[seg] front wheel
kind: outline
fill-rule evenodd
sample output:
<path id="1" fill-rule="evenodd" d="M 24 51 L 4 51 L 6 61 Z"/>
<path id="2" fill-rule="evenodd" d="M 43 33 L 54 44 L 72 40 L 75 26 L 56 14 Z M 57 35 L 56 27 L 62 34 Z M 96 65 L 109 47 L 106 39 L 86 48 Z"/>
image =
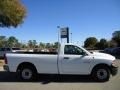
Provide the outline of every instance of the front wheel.
<path id="1" fill-rule="evenodd" d="M 110 77 L 110 72 L 108 68 L 106 67 L 98 67 L 94 69 L 92 73 L 93 78 L 96 80 L 101 82 L 108 81 Z"/>

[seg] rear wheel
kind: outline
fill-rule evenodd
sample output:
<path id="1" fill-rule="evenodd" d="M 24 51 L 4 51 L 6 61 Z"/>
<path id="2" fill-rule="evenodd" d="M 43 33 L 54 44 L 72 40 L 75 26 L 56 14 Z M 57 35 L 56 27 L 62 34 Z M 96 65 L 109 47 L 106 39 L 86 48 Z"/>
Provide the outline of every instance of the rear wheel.
<path id="1" fill-rule="evenodd" d="M 19 74 L 21 79 L 27 81 L 35 80 L 37 73 L 35 69 L 33 67 L 29 66 L 24 66 L 20 68 Z"/>
<path id="2" fill-rule="evenodd" d="M 103 82 L 106 81 L 108 81 L 110 77 L 110 72 L 108 68 L 106 67 L 96 67 L 93 71 L 92 75 L 95 80 Z"/>

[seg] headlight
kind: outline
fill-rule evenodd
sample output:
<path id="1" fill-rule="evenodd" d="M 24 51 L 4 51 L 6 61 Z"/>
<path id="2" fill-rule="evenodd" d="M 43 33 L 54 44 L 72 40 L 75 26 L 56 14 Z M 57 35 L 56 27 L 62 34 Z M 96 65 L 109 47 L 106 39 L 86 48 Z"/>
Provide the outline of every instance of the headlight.
<path id="1" fill-rule="evenodd" d="M 112 66 L 117 67 L 118 67 L 118 66 L 117 62 L 118 64 L 117 60 L 115 60 L 112 62 Z"/>

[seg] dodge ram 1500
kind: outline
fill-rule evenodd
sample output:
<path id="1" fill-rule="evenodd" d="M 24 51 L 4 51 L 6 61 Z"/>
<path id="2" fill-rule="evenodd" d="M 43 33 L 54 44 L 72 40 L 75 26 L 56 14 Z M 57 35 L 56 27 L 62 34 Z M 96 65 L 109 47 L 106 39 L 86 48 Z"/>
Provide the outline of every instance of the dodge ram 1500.
<path id="1" fill-rule="evenodd" d="M 91 53 L 82 47 L 72 44 L 61 44 L 59 47 L 58 52 L 56 53 L 37 53 L 33 52 L 25 53 L 7 53 L 5 57 L 5 59 L 6 65 L 4 65 L 4 69 L 11 72 L 15 72 L 19 73 L 19 74 L 23 80 L 30 80 L 34 78 L 38 74 L 58 74 L 77 75 L 90 75 L 96 80 L 101 81 L 105 81 L 109 80 L 111 74 L 112 76 L 116 75 L 118 70 L 117 71 L 118 67 L 116 63 L 115 57 L 111 55 L 102 53 L 95 52 Z"/>

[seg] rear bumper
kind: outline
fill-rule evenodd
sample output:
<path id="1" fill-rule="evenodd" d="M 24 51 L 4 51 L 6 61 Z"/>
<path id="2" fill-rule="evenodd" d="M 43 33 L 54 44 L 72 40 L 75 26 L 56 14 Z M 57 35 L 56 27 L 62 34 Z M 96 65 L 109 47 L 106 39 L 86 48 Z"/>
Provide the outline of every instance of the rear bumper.
<path id="1" fill-rule="evenodd" d="M 113 76 L 117 75 L 118 71 L 118 66 L 112 66 L 111 64 L 111 73 Z"/>
<path id="2" fill-rule="evenodd" d="M 9 71 L 9 67 L 6 65 L 4 65 L 3 68 L 5 71 Z"/>

